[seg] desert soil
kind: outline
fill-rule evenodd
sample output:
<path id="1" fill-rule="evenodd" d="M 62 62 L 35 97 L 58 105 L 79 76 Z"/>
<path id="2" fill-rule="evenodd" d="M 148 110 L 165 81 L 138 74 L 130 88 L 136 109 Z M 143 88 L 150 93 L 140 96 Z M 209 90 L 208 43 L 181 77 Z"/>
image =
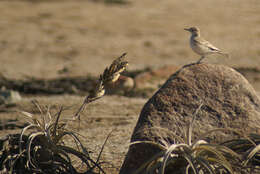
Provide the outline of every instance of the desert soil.
<path id="1" fill-rule="evenodd" d="M 60 77 L 88 76 L 86 75 L 98 76 L 111 61 L 124 52 L 128 52 L 127 59 L 129 63 L 128 71 L 150 67 L 160 67 L 166 65 L 174 65 L 179 66 L 196 61 L 200 57 L 193 53 L 189 47 L 189 34 L 182 29 L 191 26 L 201 27 L 202 35 L 215 45 L 231 55 L 231 58 L 227 59 L 219 55 L 213 55 L 204 61 L 216 64 L 224 64 L 231 67 L 260 68 L 260 0 L 243 1 L 245 0 L 192 1 L 166 0 L 162 1 L 152 0 L 128 0 L 126 4 L 109 4 L 95 0 L 0 0 L 0 70 L 1 76 L 13 79 L 25 79 L 29 77 L 49 79 Z M 96 155 L 109 132 L 113 131 L 104 150 L 103 160 L 111 163 L 104 169 L 109 173 L 117 173 L 128 147 L 131 134 L 137 120 L 142 107 L 148 98 L 132 98 L 114 95 L 105 97 L 89 105 L 82 115 L 79 133 L 84 135 L 83 142 Z M 23 125 L 26 121 L 16 110 L 23 110 L 31 112 L 35 109 L 30 101 L 36 98 L 42 105 L 68 106 L 72 107 L 64 113 L 64 118 L 69 118 L 76 110 L 83 100 L 85 96 L 73 95 L 58 95 L 52 96 L 24 95 L 22 100 L 12 107 L 6 108 L 1 108 L 0 119 L 2 125 L 1 136 L 20 131 L 18 127 L 9 128 L 3 126 L 7 124 Z M 260 92 L 260 82 L 252 83 L 256 90 Z M 69 126 L 74 129 L 78 129 L 78 124 L 74 123 Z"/>

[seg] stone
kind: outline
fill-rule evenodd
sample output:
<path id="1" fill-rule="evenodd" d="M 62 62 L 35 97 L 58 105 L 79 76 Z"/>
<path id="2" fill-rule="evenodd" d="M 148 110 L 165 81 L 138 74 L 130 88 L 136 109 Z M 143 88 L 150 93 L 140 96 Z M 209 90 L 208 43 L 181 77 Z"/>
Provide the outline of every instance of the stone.
<path id="1" fill-rule="evenodd" d="M 4 88 L 3 87 L 0 91 L 0 105 L 3 104 L 13 104 L 21 100 L 21 96 L 20 96 L 19 92 L 12 90 L 8 90 Z"/>
<path id="2" fill-rule="evenodd" d="M 144 106 L 140 114 L 139 119 L 134 130 L 131 138 L 131 142 L 140 141 L 151 141 L 157 143 L 162 139 L 171 144 L 175 142 L 175 135 L 183 137 L 190 122 L 193 114 L 202 103 L 202 107 L 196 116 L 193 126 L 193 139 L 198 137 L 204 133 L 216 128 L 232 128 L 245 133 L 254 133 L 259 132 L 260 120 L 260 100 L 252 86 L 249 83 L 240 73 L 229 67 L 221 65 L 203 64 L 190 64 L 185 66 L 172 75 L 158 91 L 154 94 Z M 150 145 L 136 144 L 130 147 L 120 170 L 120 174 L 128 174 L 132 173 L 160 150 Z M 222 142 L 235 136 L 233 134 L 222 132 L 206 138 L 207 142 Z"/>

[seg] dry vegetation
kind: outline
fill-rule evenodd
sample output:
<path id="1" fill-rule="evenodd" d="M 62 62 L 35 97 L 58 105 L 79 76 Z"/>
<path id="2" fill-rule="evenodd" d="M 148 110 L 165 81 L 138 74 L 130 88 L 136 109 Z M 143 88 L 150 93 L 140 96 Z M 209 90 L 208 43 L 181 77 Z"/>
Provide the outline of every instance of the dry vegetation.
<path id="1" fill-rule="evenodd" d="M 231 59 L 223 59 L 217 56 L 213 56 L 206 62 L 226 64 L 233 67 L 252 68 L 260 64 L 259 53 L 260 23 L 259 16 L 260 4 L 258 0 L 247 1 L 239 0 L 235 2 L 223 0 L 215 1 L 202 0 L 199 5 L 196 1 L 165 0 L 161 2 L 152 0 L 47 0 L 2 0 L 0 4 L 0 41 L 1 77 L 17 79 L 19 83 L 29 79 L 43 79 L 47 81 L 52 78 L 64 80 L 78 76 L 91 76 L 78 81 L 83 85 L 76 88 L 89 90 L 93 89 L 93 83 L 98 75 L 112 60 L 119 53 L 127 51 L 130 64 L 129 70 L 141 70 L 146 67 L 158 67 L 168 64 L 181 65 L 196 61 L 198 57 L 188 47 L 188 34 L 183 31 L 184 27 L 196 25 L 201 28 L 203 36 L 217 46 L 231 54 Z M 53 171 L 73 173 L 87 171 L 109 173 L 117 173 L 128 147 L 130 136 L 140 111 L 146 99 L 109 96 L 92 103 L 88 103 L 90 98 L 85 99 L 77 96 L 63 95 L 64 91 L 54 88 L 53 94 L 62 94 L 58 96 L 43 96 L 48 90 L 44 83 L 40 83 L 43 91 L 40 97 L 37 93 L 23 96 L 23 100 L 15 105 L 0 107 L 1 129 L 0 135 L 4 137 L 0 143 L 2 151 L 1 157 L 2 167 L 16 172 L 17 167 L 27 172 L 30 170 L 36 172 L 34 168 L 45 168 L 50 165 L 45 161 L 53 162 L 52 168 L 46 168 Z M 253 135 L 249 137 L 236 139 L 216 145 L 191 143 L 191 138 L 179 141 L 177 145 L 163 144 L 159 145 L 163 152 L 156 157 L 157 163 L 153 159 L 151 164 L 144 165 L 142 169 L 159 170 L 163 173 L 165 162 L 175 162 L 179 160 L 183 163 L 182 167 L 188 171 L 193 170 L 194 173 L 202 171 L 211 173 L 215 170 L 222 169 L 230 172 L 242 169 L 248 172 L 259 169 L 259 148 L 260 135 Z M 100 78 L 98 84 L 90 97 L 96 98 L 96 92 L 104 92 L 104 73 Z M 89 105 L 85 111 L 80 110 L 80 125 L 76 120 L 70 121 L 80 107 L 82 100 Z M 30 117 L 31 122 L 27 123 L 17 114 L 17 110 L 23 110 L 25 114 Z M 69 85 L 66 89 L 72 94 L 79 94 Z M 112 132 L 103 150 L 102 146 L 112 129 Z M 39 101 L 35 108 L 30 101 L 35 99 Z M 44 155 L 44 164 L 38 159 L 42 152 Z M 113 68 L 109 67 L 106 72 L 115 72 Z M 260 91 L 259 80 L 255 88 Z M 28 125 L 35 128 L 27 131 Z M 82 165 L 78 165 L 76 161 L 83 161 Z M 18 133 L 24 127 L 22 135 Z M 87 80 L 92 83 L 81 82 Z M 176 153 L 181 154 L 176 158 Z"/>
<path id="2" fill-rule="evenodd" d="M 209 130 L 205 133 L 201 133 L 200 138 L 196 139 L 193 139 L 193 125 L 197 114 L 203 105 L 201 104 L 193 114 L 187 127 L 183 129 L 182 135 L 180 136 L 174 134 L 174 144 L 171 144 L 162 138 L 160 139 L 158 144 L 150 141 L 141 141 L 131 142 L 132 147 L 137 144 L 148 144 L 161 150 L 134 172 L 136 174 L 143 173 L 148 174 L 152 173 L 165 174 L 175 172 L 173 173 L 198 174 L 217 174 L 221 173 L 225 174 L 246 173 L 260 173 L 260 135 L 252 134 L 249 136 L 245 136 L 241 130 L 225 128 L 221 128 Z M 205 140 L 207 136 L 210 136 L 218 132 L 228 132 L 232 135 L 236 135 L 239 137 L 226 142 L 218 143 L 209 143 Z M 217 136 L 221 138 L 221 135 Z"/>
<path id="3" fill-rule="evenodd" d="M 24 127 L 19 135 L 13 134 L 8 135 L 1 140 L 1 172 L 20 173 L 74 173 L 105 173 L 100 162 L 101 154 L 109 137 L 110 133 L 103 144 L 96 160 L 92 159 L 87 148 L 83 145 L 78 137 L 78 134 L 66 128 L 68 121 L 73 121 L 77 118 L 80 122 L 80 113 L 84 111 L 86 105 L 103 97 L 105 93 L 108 84 L 116 82 L 122 72 L 126 69 L 128 62 L 123 60 L 126 54 L 125 53 L 112 62 L 112 63 L 101 75 L 95 88 L 85 99 L 83 103 L 73 117 L 66 121 L 61 121 L 60 118 L 62 116 L 63 108 L 62 106 L 57 113 L 51 113 L 50 108 L 52 106 L 42 107 L 36 100 L 33 103 L 40 113 L 39 117 L 28 112 L 23 111 L 19 112 L 28 117 L 29 117 L 28 126 Z M 78 157 L 78 163 L 81 163 L 81 166 L 77 165 L 76 166 L 72 156 Z M 65 138 L 67 142 L 74 142 L 73 147 L 66 145 Z M 26 135 L 26 132 L 30 129 L 34 129 L 34 131 Z"/>

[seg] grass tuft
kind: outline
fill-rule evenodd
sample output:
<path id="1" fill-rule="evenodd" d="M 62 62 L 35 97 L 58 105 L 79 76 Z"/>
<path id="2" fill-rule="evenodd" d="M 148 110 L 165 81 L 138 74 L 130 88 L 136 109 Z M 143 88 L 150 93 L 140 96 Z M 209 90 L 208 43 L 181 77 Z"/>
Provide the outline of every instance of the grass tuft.
<path id="1" fill-rule="evenodd" d="M 78 171 L 76 163 L 72 161 L 80 161 L 84 167 L 84 172 L 93 173 L 105 173 L 101 166 L 99 161 L 102 151 L 102 149 L 97 160 L 92 159 L 87 149 L 83 145 L 75 132 L 71 131 L 66 128 L 66 122 L 60 120 L 63 110 L 62 106 L 57 113 L 53 113 L 50 111 L 50 107 L 41 106 L 38 102 L 34 101 L 35 106 L 39 109 L 41 115 L 39 116 L 26 112 L 21 112 L 24 116 L 28 118 L 29 125 L 22 129 L 19 138 L 13 140 L 19 148 L 19 150 L 9 155 L 9 158 L 2 162 L 2 166 L 4 166 L 12 173 L 19 173 L 23 172 L 30 173 L 36 172 L 41 173 L 82 173 L 82 171 Z M 74 145 L 69 145 L 65 142 L 74 142 Z"/>
<path id="2" fill-rule="evenodd" d="M 187 130 L 183 132 L 184 136 L 176 139 L 174 144 L 170 144 L 162 139 L 158 143 L 149 141 L 139 141 L 131 143 L 131 146 L 142 144 L 149 144 L 161 150 L 140 166 L 133 174 L 148 174 L 152 173 L 163 174 L 171 172 L 177 172 L 189 174 L 217 174 L 221 173 L 226 174 L 233 174 L 238 172 L 251 173 L 260 173 L 260 135 L 253 134 L 247 137 L 241 135 L 238 131 L 231 129 L 217 129 L 209 131 L 198 139 L 192 141 L 192 132 L 194 121 L 202 106 L 202 103 L 193 114 L 189 126 L 188 124 Z M 216 144 L 212 144 L 205 141 L 205 137 L 214 132 L 220 132 L 219 131 L 237 133 L 241 138 L 236 139 L 222 143 Z"/>
<path id="3" fill-rule="evenodd" d="M 35 115 L 29 112 L 21 111 L 20 113 L 25 116 L 29 124 L 28 126 L 24 127 L 19 135 L 10 135 L 0 142 L 2 153 L 0 160 L 1 162 L 1 171 L 8 171 L 11 173 L 56 173 L 60 174 L 69 173 L 73 174 L 84 173 L 94 174 L 97 173 L 105 173 L 101 166 L 100 158 L 106 143 L 111 133 L 107 137 L 102 147 L 96 160 L 91 157 L 88 150 L 83 145 L 78 137 L 76 132 L 72 131 L 67 128 L 67 124 L 69 120 L 64 121 L 60 119 L 65 108 L 61 107 L 57 112 L 52 112 L 51 107 L 49 106 L 42 106 L 36 101 L 32 102 L 40 115 Z M 99 81 L 94 91 L 85 98 L 84 102 L 74 116 L 74 118 L 79 118 L 81 110 L 84 110 L 86 104 L 94 101 L 104 96 L 106 85 L 117 81 L 121 73 L 126 69 L 128 62 L 123 60 L 126 54 L 125 53 L 112 62 L 112 63 L 109 67 L 105 69 L 102 75 L 100 75 Z M 82 167 L 77 167 L 79 160 Z"/>

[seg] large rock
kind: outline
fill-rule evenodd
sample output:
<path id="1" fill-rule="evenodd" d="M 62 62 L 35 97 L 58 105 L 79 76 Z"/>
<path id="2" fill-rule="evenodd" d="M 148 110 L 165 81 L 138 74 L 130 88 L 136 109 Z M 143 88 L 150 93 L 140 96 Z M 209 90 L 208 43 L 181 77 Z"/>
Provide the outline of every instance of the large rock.
<path id="1" fill-rule="evenodd" d="M 200 64 L 192 64 L 186 66 L 172 75 L 156 94 L 146 103 L 141 112 L 139 119 L 132 135 L 131 142 L 141 140 L 145 140 L 157 142 L 161 139 L 163 139 L 170 143 L 174 143 L 174 135 L 183 136 L 193 113 L 199 106 L 201 102 L 203 105 L 196 118 L 193 131 L 194 138 L 214 128 L 233 128 L 247 132 L 258 132 L 260 123 L 260 101 L 253 88 L 243 76 L 233 69 L 222 65 Z M 143 145 L 137 144 L 130 147 L 120 171 L 120 174 L 130 174 L 136 169 L 145 161 L 155 154 L 159 150 L 149 145 Z M 207 141 L 216 142 L 231 138 L 231 134 L 219 133 L 206 139 Z"/>

